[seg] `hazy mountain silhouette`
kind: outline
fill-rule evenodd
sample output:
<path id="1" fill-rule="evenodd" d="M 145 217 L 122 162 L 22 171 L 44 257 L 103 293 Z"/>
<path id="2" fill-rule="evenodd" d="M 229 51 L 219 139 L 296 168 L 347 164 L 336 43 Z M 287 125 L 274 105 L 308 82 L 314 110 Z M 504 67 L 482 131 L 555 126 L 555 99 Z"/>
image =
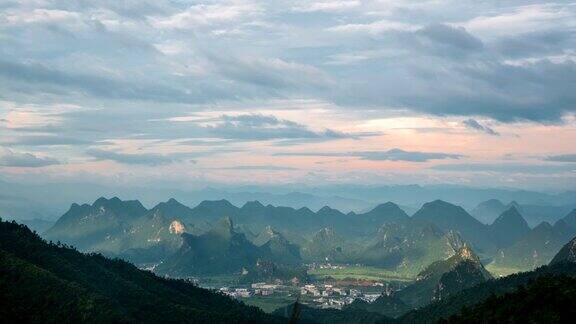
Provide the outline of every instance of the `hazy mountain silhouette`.
<path id="1" fill-rule="evenodd" d="M 503 212 L 489 227 L 489 231 L 499 247 L 505 247 L 511 245 L 529 232 L 530 232 L 530 228 L 525 220 L 515 207 L 511 207 Z"/>

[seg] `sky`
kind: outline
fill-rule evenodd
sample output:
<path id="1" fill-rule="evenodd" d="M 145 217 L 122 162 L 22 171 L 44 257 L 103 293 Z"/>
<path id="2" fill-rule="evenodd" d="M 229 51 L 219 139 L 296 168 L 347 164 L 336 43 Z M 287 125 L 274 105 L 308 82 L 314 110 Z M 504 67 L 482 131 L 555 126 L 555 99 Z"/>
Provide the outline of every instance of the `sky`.
<path id="1" fill-rule="evenodd" d="M 197 187 L 213 185 L 232 185 L 437 184 L 552 190 L 576 189 L 576 1 L 367 0 L 309 1 L 230 0 L 226 1 L 102 1 L 0 0 L 0 180 L 45 183 L 60 181 L 133 185 Z"/>

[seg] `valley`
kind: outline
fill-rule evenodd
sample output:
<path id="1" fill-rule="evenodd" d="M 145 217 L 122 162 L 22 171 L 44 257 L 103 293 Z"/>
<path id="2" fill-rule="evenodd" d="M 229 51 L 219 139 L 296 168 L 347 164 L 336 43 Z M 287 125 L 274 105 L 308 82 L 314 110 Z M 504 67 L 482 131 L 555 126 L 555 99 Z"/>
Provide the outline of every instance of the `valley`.
<path id="1" fill-rule="evenodd" d="M 426 203 L 411 216 L 390 201 L 363 213 L 344 213 L 326 206 L 315 212 L 309 209 L 272 206 L 253 201 L 238 207 L 225 200 L 205 201 L 192 208 L 172 199 L 147 209 L 139 201 L 125 201 L 115 198 L 98 198 L 93 204 L 73 205 L 54 225 L 42 234 L 46 239 L 76 246 L 82 250 L 127 260 L 144 269 L 166 278 L 183 279 L 198 286 L 233 298 L 271 313 L 297 302 L 304 306 L 321 310 L 328 309 L 357 312 L 372 308 L 385 317 L 400 317 L 412 310 L 446 298 L 477 284 L 521 272 L 530 271 L 549 262 L 563 245 L 576 234 L 572 212 L 551 225 L 545 221 L 531 229 L 515 204 L 510 205 L 488 225 L 483 224 L 459 206 L 439 200 Z"/>

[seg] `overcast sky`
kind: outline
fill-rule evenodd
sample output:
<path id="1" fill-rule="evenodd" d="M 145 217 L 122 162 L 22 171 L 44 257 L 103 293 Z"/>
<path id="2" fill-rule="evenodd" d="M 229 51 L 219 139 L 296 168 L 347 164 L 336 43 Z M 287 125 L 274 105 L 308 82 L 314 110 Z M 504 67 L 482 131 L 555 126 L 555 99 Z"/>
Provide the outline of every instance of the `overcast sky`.
<path id="1" fill-rule="evenodd" d="M 0 179 L 39 182 L 65 181 L 186 186 L 301 183 L 306 184 L 435 184 L 440 183 L 553 190 L 576 189 L 576 2 L 434 0 L 315 1 L 251 0 L 211 1 L 100 1 L 0 0 Z"/>

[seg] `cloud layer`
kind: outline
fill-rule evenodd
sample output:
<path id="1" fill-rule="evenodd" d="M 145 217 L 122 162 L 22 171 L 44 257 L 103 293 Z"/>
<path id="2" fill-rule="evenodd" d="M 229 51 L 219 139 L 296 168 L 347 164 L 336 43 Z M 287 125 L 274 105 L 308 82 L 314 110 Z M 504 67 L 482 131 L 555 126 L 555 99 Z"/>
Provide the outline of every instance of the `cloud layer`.
<path id="1" fill-rule="evenodd" d="M 49 177 L 76 176 L 95 172 L 98 176 L 151 178 L 161 172 L 174 177 L 206 181 L 240 179 L 244 170 L 273 170 L 278 178 L 256 179 L 252 177 L 238 181 L 355 181 L 355 175 L 341 175 L 342 171 L 384 173 L 407 169 L 432 179 L 448 179 L 447 172 L 453 172 L 452 181 L 472 181 L 461 173 L 487 169 L 513 155 L 520 170 L 537 162 L 549 168 L 575 161 L 565 139 L 573 138 L 576 110 L 576 6 L 571 1 L 485 1 L 427 0 L 381 1 L 377 0 L 297 1 L 232 0 L 202 1 L 47 1 L 10 1 L 0 6 L 0 139 L 2 150 L 0 165 L 11 177 L 38 169 L 50 169 Z M 558 166 L 555 175 L 567 179 L 575 176 L 570 168 Z M 513 184 L 534 179 L 520 176 L 506 180 Z"/>

